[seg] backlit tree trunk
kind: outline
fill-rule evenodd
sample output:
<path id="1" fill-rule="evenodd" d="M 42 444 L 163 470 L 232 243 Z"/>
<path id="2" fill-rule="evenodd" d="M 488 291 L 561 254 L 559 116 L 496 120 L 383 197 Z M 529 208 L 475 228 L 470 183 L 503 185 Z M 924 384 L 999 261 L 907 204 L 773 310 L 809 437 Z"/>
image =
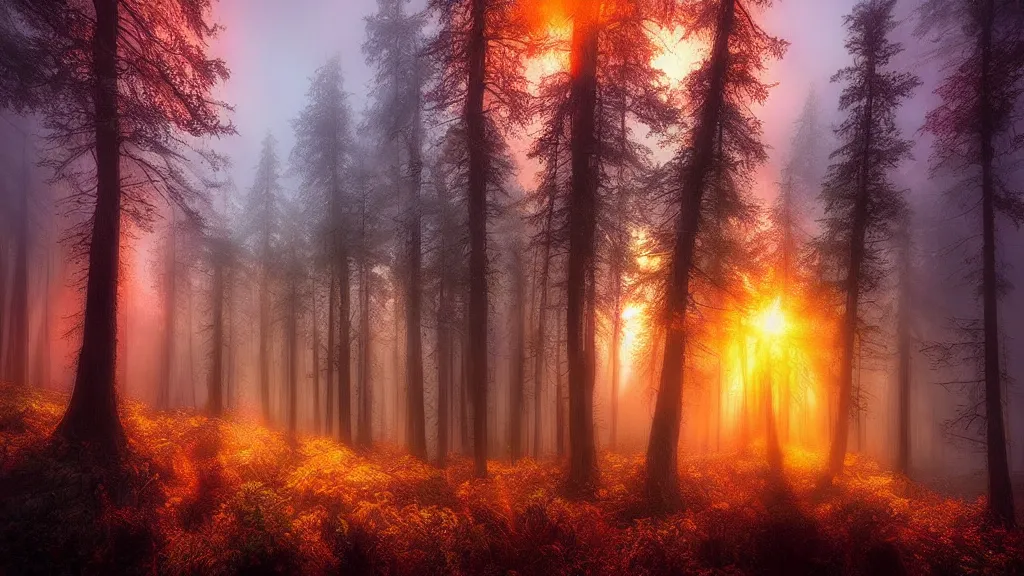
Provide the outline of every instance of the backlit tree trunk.
<path id="1" fill-rule="evenodd" d="M 586 8 L 579 8 L 573 23 L 571 67 L 572 82 L 570 99 L 573 103 L 571 137 L 571 163 L 572 169 L 569 217 L 569 252 L 567 266 L 567 310 L 566 315 L 567 357 L 569 365 L 569 485 L 574 491 L 587 492 L 595 486 L 597 474 L 597 466 L 593 424 L 593 374 L 589 359 L 593 346 L 588 327 L 588 292 L 594 289 L 589 285 L 590 271 L 594 264 L 593 258 L 596 221 L 597 183 L 595 156 L 598 144 L 596 132 L 598 36 L 597 5 L 589 2 Z"/>
<path id="2" fill-rule="evenodd" d="M 710 57 L 708 86 L 693 140 L 692 157 L 684 170 L 681 205 L 675 232 L 675 244 L 672 250 L 667 298 L 666 332 L 660 382 L 646 458 L 648 498 L 655 506 L 672 506 L 678 501 L 678 480 L 677 463 L 681 413 L 684 355 L 686 349 L 685 326 L 690 293 L 690 274 L 694 259 L 694 250 L 700 222 L 700 211 L 707 177 L 712 167 L 715 136 L 720 122 L 724 99 L 729 56 L 728 47 L 733 28 L 734 0 L 723 0 L 720 5 L 714 43 Z"/>
<path id="3" fill-rule="evenodd" d="M 71 442 L 90 444 L 102 452 L 115 455 L 124 445 L 124 435 L 118 413 L 115 392 L 116 320 L 121 198 L 120 179 L 120 137 L 117 76 L 118 4 L 117 0 L 94 0 L 95 16 L 92 61 L 95 80 L 94 95 L 97 182 L 95 211 L 93 217 L 86 292 L 82 347 L 80 351 L 74 389 L 69 405 L 56 431 L 57 435 Z"/>

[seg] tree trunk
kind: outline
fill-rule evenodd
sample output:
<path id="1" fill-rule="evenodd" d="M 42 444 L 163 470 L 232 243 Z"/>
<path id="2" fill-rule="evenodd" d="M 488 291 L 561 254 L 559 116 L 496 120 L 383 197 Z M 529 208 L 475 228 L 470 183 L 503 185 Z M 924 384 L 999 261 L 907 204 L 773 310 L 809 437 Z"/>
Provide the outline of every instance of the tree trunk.
<path id="1" fill-rule="evenodd" d="M 648 497 L 655 506 L 674 506 L 678 501 L 677 453 L 681 423 L 682 380 L 686 345 L 684 329 L 690 293 L 689 284 L 706 178 L 711 169 L 715 137 L 721 118 L 729 62 L 728 43 L 733 30 L 734 0 L 723 0 L 720 7 L 715 39 L 710 59 L 708 88 L 693 141 L 693 157 L 683 175 L 682 204 L 677 224 L 669 278 L 665 341 L 660 381 L 646 459 Z"/>
<path id="2" fill-rule="evenodd" d="M 597 175 L 593 159 L 597 152 L 596 125 L 598 34 L 595 3 L 591 2 L 588 10 L 580 10 L 574 21 L 572 44 L 572 96 L 571 162 L 572 168 L 569 219 L 569 249 L 567 279 L 567 356 L 569 364 L 569 438 L 570 450 L 569 485 L 571 490 L 586 493 L 596 485 L 597 467 L 593 425 L 593 375 L 588 358 L 591 347 L 587 325 L 588 311 L 589 271 L 594 265 L 593 257 L 596 220 L 596 200 Z"/>
<path id="3" fill-rule="evenodd" d="M 347 247 L 342 241 L 338 248 L 337 264 L 339 272 L 339 310 L 338 355 L 338 396 L 339 440 L 346 445 L 352 445 L 351 400 L 351 275 Z"/>
<path id="4" fill-rule="evenodd" d="M 360 279 L 359 288 L 360 310 L 360 355 L 359 364 L 360 392 L 359 397 L 360 403 L 357 426 L 357 444 L 364 447 L 369 447 L 372 443 L 372 426 L 371 422 L 372 412 L 372 382 L 371 378 L 372 360 L 370 316 L 370 289 L 369 285 L 371 272 L 364 253 L 360 262 Z M 362 236 L 365 238 L 365 229 Z"/>
<path id="5" fill-rule="evenodd" d="M 468 137 L 468 185 L 467 194 L 470 253 L 469 266 L 468 346 L 466 350 L 469 364 L 467 386 L 473 394 L 474 470 L 477 477 L 487 477 L 487 415 L 488 351 L 487 338 L 488 316 L 487 255 L 487 180 L 489 163 L 484 110 L 485 75 L 487 44 L 485 36 L 487 0 L 472 0 L 472 21 L 467 58 L 468 64 L 468 81 L 465 113 Z"/>
<path id="6" fill-rule="evenodd" d="M 67 409 L 56 431 L 57 435 L 73 443 L 89 444 L 103 453 L 116 455 L 125 444 L 124 432 L 118 415 L 115 389 L 116 319 L 120 225 L 120 136 L 117 85 L 118 2 L 114 0 L 94 0 L 95 24 L 93 43 L 93 59 L 97 186 L 89 255 L 83 337 L 73 393 Z"/>
<path id="7" fill-rule="evenodd" d="M 438 412 L 437 421 L 437 456 L 438 466 L 443 468 L 446 464 L 446 460 L 449 448 L 449 397 L 451 386 L 451 333 L 450 322 L 451 308 L 447 301 L 450 296 L 448 289 L 447 274 L 446 270 L 441 270 L 442 278 L 438 294 L 437 325 Z M 446 246 L 442 245 L 441 250 L 445 250 Z"/>
<path id="8" fill-rule="evenodd" d="M 224 248 L 219 245 L 219 241 L 214 241 L 218 244 L 214 249 L 213 259 L 212 300 L 212 333 L 211 368 L 209 378 L 207 406 L 208 412 L 215 417 L 223 415 L 223 304 L 225 292 L 224 273 L 224 265 L 220 251 Z"/>
<path id="9" fill-rule="evenodd" d="M 998 277 L 996 267 L 996 226 L 995 205 L 997 193 L 994 172 L 994 134 L 991 86 L 995 72 L 992 65 L 992 34 L 995 17 L 994 0 L 984 0 L 980 10 L 982 20 L 979 32 L 979 47 L 981 55 L 981 76 L 979 100 L 980 118 L 979 126 L 982 178 L 982 277 L 986 435 L 989 494 L 989 511 L 1001 525 L 1012 528 L 1015 524 L 1012 487 L 1010 482 L 1002 404 L 1002 377 L 999 354 L 998 303 Z"/>
<path id="10" fill-rule="evenodd" d="M 460 412 L 459 416 L 460 424 L 460 446 L 461 452 L 465 455 L 471 455 L 470 429 L 470 409 L 468 405 L 471 401 L 472 395 L 472 391 L 468 390 L 469 382 L 468 378 L 469 368 L 469 361 L 467 353 L 468 347 L 468 337 L 464 334 L 461 340 L 459 357 L 460 375 L 458 388 L 460 393 Z"/>
<path id="11" fill-rule="evenodd" d="M 516 246 L 514 247 L 512 257 L 512 319 L 513 325 L 512 329 L 510 361 L 510 417 L 509 442 L 510 458 L 513 463 L 522 457 L 523 421 L 522 417 L 525 373 L 524 367 L 525 359 L 525 328 L 523 318 L 525 306 L 525 295 L 522 258 Z"/>
<path id="12" fill-rule="evenodd" d="M 408 268 L 409 278 L 406 297 L 407 374 L 408 430 L 409 449 L 413 455 L 423 460 L 427 459 L 426 422 L 425 416 L 421 328 L 422 320 L 422 240 L 420 196 L 422 165 L 419 131 L 420 88 L 417 77 L 412 143 L 409 147 L 409 174 Z"/>
<path id="13" fill-rule="evenodd" d="M 548 305 L 548 279 L 550 268 L 550 241 L 545 240 L 539 285 L 540 295 L 538 309 L 538 320 L 536 336 L 534 374 L 534 424 L 533 457 L 536 459 L 540 457 L 542 436 L 541 401 L 545 373 L 546 339 L 546 317 Z M 549 231 L 553 212 L 553 208 L 549 207 L 547 219 Z"/>
<path id="14" fill-rule="evenodd" d="M 911 297 L 910 288 L 910 232 L 908 227 L 902 231 L 899 261 L 899 306 L 897 326 L 898 366 L 897 372 L 898 402 L 898 437 L 896 471 L 901 474 L 908 475 L 910 462 L 910 389 L 911 367 L 910 306 Z"/>
<path id="15" fill-rule="evenodd" d="M 563 458 L 565 454 L 565 427 L 566 429 L 564 402 L 564 395 L 562 375 L 562 332 L 563 322 L 561 310 L 559 311 L 556 324 L 555 361 L 556 389 L 555 400 L 556 453 L 559 459 Z"/>
<path id="16" fill-rule="evenodd" d="M 776 475 L 781 474 L 783 464 L 782 455 L 774 412 L 772 388 L 772 375 L 771 368 L 773 364 L 771 358 L 771 343 L 763 344 L 765 356 L 765 361 L 762 368 L 763 374 L 763 391 L 766 432 L 766 451 L 770 470 Z"/>
<path id="17" fill-rule="evenodd" d="M 288 400 L 287 407 L 287 424 L 289 433 L 293 435 L 297 432 L 297 398 L 299 369 L 298 318 L 299 313 L 298 306 L 298 287 L 294 278 L 290 281 L 289 296 L 289 310 L 287 322 L 287 330 L 288 348 L 287 355 L 288 379 L 287 396 Z"/>
<path id="18" fill-rule="evenodd" d="M 175 292 L 176 268 L 175 215 L 172 209 L 167 242 L 164 300 L 164 346 L 160 384 L 157 397 L 157 408 L 163 410 L 169 409 L 170 404 L 170 393 L 173 364 L 175 330 L 175 317 L 176 307 Z"/>
<path id="19" fill-rule="evenodd" d="M 320 394 L 320 332 L 316 305 L 317 297 L 316 282 L 313 282 L 312 311 L 312 316 L 311 327 L 313 335 L 312 350 L 312 360 L 313 366 L 312 370 L 313 398 L 313 425 L 315 434 L 321 434 L 322 424 Z"/>
<path id="20" fill-rule="evenodd" d="M 858 320 L 859 288 L 869 205 L 869 179 L 870 171 L 874 99 L 872 84 L 869 79 L 861 127 L 864 139 L 850 239 L 850 261 L 845 282 L 846 302 L 842 324 L 842 345 L 840 359 L 839 393 L 836 424 L 829 456 L 828 475 L 833 476 L 841 473 L 847 448 L 850 415 L 852 402 L 854 349 Z M 868 78 L 875 76 L 875 63 L 870 57 L 865 63 Z"/>
<path id="21" fill-rule="evenodd" d="M 28 385 L 29 304 L 28 299 L 29 286 L 28 267 L 28 255 L 30 239 L 29 232 L 29 182 L 26 149 L 27 135 L 23 143 L 23 152 L 22 183 L 16 220 L 17 240 L 11 305 L 12 313 L 10 332 L 11 342 L 8 379 L 20 386 Z"/>
<path id="22" fill-rule="evenodd" d="M 337 351 L 335 346 L 336 316 L 336 286 L 338 271 L 332 267 L 329 286 L 328 305 L 328 317 L 326 391 L 325 403 L 326 407 L 326 432 L 329 436 L 333 434 L 334 426 L 334 374 L 337 367 L 336 357 Z"/>

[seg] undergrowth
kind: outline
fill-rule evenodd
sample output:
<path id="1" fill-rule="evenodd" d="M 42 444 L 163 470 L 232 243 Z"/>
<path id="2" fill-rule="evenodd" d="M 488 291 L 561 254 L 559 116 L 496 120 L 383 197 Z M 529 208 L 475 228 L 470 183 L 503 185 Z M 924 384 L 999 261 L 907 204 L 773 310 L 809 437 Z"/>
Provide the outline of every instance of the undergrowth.
<path id="1" fill-rule="evenodd" d="M 10 386 L 0 389 L 0 574 L 264 574 L 268 573 L 425 574 L 1024 574 L 1024 536 L 985 525 L 984 502 L 949 499 L 886 471 L 869 460 L 850 456 L 844 476 L 825 492 L 816 482 L 823 463 L 816 454 L 788 451 L 784 483 L 771 482 L 762 454 L 733 455 L 684 460 L 681 464 L 682 511 L 669 515 L 647 515 L 639 498 L 642 457 L 604 454 L 601 460 L 601 485 L 592 501 L 567 499 L 559 490 L 564 471 L 554 462 L 491 463 L 489 479 L 474 480 L 471 461 L 455 457 L 443 471 L 385 446 L 363 456 L 322 437 L 302 436 L 295 439 L 250 422 L 211 419 L 189 412 L 156 412 L 129 401 L 121 408 L 130 450 L 119 466 L 111 467 L 48 440 L 61 414 L 64 397 Z"/>

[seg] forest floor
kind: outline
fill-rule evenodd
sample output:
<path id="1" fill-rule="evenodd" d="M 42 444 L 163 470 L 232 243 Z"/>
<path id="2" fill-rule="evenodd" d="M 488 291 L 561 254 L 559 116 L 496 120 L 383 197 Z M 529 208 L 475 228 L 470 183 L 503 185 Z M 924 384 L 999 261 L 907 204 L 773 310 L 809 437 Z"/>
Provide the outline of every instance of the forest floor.
<path id="1" fill-rule="evenodd" d="M 0 384 L 0 574 L 62 573 L 257 574 L 269 573 L 490 574 L 783 574 L 1024 574 L 1024 533 L 993 529 L 984 523 L 983 502 L 951 499 L 885 471 L 871 461 L 850 456 L 845 475 L 827 490 L 816 488 L 821 462 L 816 454 L 788 451 L 784 484 L 770 482 L 763 456 L 756 453 L 683 460 L 681 486 L 685 507 L 672 515 L 652 516 L 644 511 L 638 489 L 642 456 L 602 455 L 600 489 L 592 501 L 567 500 L 560 491 L 563 469 L 552 461 L 491 462 L 489 479 L 473 480 L 471 461 L 455 457 L 443 471 L 384 446 L 362 456 L 322 437 L 302 436 L 294 439 L 251 422 L 214 420 L 190 412 L 157 412 L 130 401 L 121 409 L 131 451 L 114 473 L 47 440 L 62 412 L 66 397 Z"/>

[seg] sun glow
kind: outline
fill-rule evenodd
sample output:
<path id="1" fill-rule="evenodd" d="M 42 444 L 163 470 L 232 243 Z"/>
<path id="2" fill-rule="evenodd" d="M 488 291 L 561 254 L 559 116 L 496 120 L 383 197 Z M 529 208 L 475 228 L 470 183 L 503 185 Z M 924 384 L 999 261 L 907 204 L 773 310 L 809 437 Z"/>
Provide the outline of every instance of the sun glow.
<path id="1" fill-rule="evenodd" d="M 761 333 L 769 337 L 778 337 L 783 335 L 787 328 L 787 324 L 785 316 L 782 310 L 781 297 L 776 297 L 771 304 L 756 315 L 754 321 L 755 325 Z"/>

